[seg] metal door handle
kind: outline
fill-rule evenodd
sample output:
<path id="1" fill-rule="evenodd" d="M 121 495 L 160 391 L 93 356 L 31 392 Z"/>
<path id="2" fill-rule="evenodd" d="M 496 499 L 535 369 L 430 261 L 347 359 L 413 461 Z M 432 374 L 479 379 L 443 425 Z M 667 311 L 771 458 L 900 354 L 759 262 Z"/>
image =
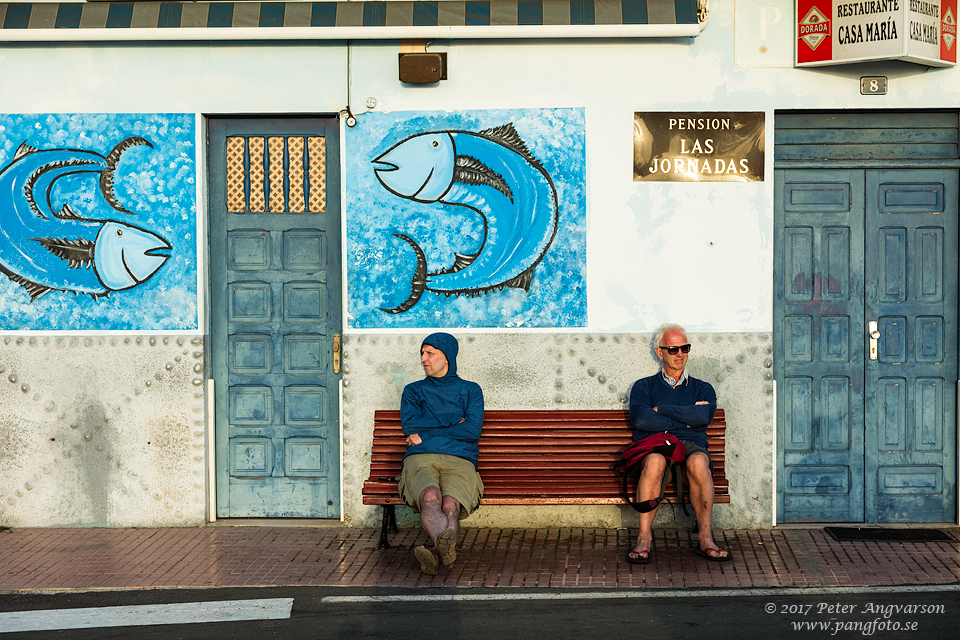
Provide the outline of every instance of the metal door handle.
<path id="1" fill-rule="evenodd" d="M 878 340 L 881 334 L 878 330 L 878 321 L 871 321 L 868 323 L 869 339 L 869 360 L 877 360 Z"/>
<path id="2" fill-rule="evenodd" d="M 333 370 L 334 374 L 339 374 L 341 369 L 341 335 L 338 333 L 333 336 Z"/>

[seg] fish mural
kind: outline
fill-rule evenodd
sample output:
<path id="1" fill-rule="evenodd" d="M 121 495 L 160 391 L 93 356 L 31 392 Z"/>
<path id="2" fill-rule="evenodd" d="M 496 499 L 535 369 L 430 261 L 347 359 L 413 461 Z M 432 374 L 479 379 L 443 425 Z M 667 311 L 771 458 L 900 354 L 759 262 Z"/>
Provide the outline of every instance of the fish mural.
<path id="1" fill-rule="evenodd" d="M 150 231 L 117 219 L 116 214 L 134 215 L 120 204 L 114 192 L 114 174 L 123 153 L 132 147 L 153 145 L 144 138 L 132 136 L 121 141 L 106 156 L 87 150 L 60 148 L 41 150 L 23 142 L 12 159 L 0 172 L 0 273 L 24 288 L 30 296 L 32 302 L 53 291 L 87 294 L 96 299 L 138 286 L 153 276 L 169 259 L 172 247 L 165 239 Z M 95 202 L 90 211 L 78 211 L 68 202 L 58 206 L 53 203 L 55 185 L 61 180 L 88 176 L 97 176 L 103 203 Z"/>
<path id="2" fill-rule="evenodd" d="M 380 309 L 389 314 L 403 313 L 414 307 L 426 291 L 445 296 L 476 296 L 510 287 L 529 291 L 535 269 L 549 250 L 557 234 L 560 217 L 557 191 L 551 176 L 529 150 L 511 123 L 480 131 L 446 130 L 419 133 L 406 138 L 372 161 L 376 177 L 384 188 L 396 196 L 418 202 L 465 207 L 479 214 L 483 221 L 483 241 L 477 253 L 454 253 L 452 267 L 427 274 L 427 261 L 421 246 L 406 234 L 393 234 L 413 248 L 417 261 L 408 299 L 395 307 Z"/>

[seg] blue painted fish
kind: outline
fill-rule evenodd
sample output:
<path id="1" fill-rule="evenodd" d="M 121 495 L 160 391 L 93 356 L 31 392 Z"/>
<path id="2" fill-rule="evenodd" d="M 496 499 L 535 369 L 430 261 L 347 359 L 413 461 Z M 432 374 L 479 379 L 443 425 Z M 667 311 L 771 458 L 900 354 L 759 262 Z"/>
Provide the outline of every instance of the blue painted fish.
<path id="1" fill-rule="evenodd" d="M 56 209 L 51 201 L 54 185 L 61 178 L 86 174 L 99 174 L 99 191 L 105 202 L 117 212 L 133 215 L 118 202 L 113 187 L 114 173 L 123 152 L 134 146 L 151 144 L 142 138 L 132 137 L 121 142 L 106 156 L 90 151 L 71 149 L 39 150 L 24 143 L 17 150 L 12 161 L 0 171 L 0 272 L 27 290 L 32 301 L 54 290 L 90 295 L 94 298 L 108 296 L 110 292 L 133 288 L 149 278 L 169 259 L 170 244 L 158 235 L 135 226 L 105 217 L 110 210 L 101 206 L 103 216 L 84 217 L 67 203 Z"/>
<path id="2" fill-rule="evenodd" d="M 374 160 L 376 177 L 386 189 L 397 196 L 419 202 L 464 206 L 480 214 L 484 222 L 484 239 L 478 253 L 466 255 L 455 253 L 453 267 L 427 274 L 425 256 L 419 245 L 405 234 L 394 234 L 414 249 L 418 261 L 410 297 L 397 307 L 382 310 L 389 313 L 402 313 L 412 308 L 426 291 L 447 295 L 478 295 L 507 287 L 529 290 L 534 268 L 543 258 L 552 243 L 558 229 L 559 211 L 556 190 L 551 178 L 510 123 L 480 132 L 452 131 L 421 133 L 405 139 Z"/>

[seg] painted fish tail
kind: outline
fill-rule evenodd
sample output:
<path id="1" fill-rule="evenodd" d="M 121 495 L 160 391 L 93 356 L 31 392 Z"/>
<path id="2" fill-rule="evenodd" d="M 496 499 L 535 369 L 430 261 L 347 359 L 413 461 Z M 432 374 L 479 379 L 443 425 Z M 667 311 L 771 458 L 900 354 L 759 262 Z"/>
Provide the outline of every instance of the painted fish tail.
<path id="1" fill-rule="evenodd" d="M 120 204 L 115 195 L 113 179 L 116 167 L 123 153 L 131 147 L 143 145 L 153 148 L 152 144 L 144 138 L 134 136 L 124 140 L 117 144 L 105 158 L 105 168 L 100 175 L 100 189 L 106 201 L 115 209 L 123 213 L 134 215 L 133 212 L 129 211 Z"/>
<path id="2" fill-rule="evenodd" d="M 381 310 L 387 313 L 395 314 L 404 312 L 416 305 L 426 289 L 426 269 L 427 265 L 424 253 L 417 243 L 406 235 L 400 234 L 394 234 L 394 236 L 405 241 L 414 249 L 417 259 L 417 267 L 411 282 L 411 293 L 408 299 L 397 307 L 388 309 L 381 307 Z"/>

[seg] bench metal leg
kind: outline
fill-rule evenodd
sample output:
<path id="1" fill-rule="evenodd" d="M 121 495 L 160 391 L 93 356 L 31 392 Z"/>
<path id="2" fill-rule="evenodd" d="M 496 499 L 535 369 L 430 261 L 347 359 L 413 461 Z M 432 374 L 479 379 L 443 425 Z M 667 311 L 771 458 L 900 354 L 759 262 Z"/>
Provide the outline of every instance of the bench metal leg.
<path id="1" fill-rule="evenodd" d="M 398 533 L 398 528 L 396 520 L 394 505 L 383 505 L 383 513 L 380 539 L 378 545 L 378 549 L 388 549 L 390 545 L 389 546 L 388 532 Z"/>

